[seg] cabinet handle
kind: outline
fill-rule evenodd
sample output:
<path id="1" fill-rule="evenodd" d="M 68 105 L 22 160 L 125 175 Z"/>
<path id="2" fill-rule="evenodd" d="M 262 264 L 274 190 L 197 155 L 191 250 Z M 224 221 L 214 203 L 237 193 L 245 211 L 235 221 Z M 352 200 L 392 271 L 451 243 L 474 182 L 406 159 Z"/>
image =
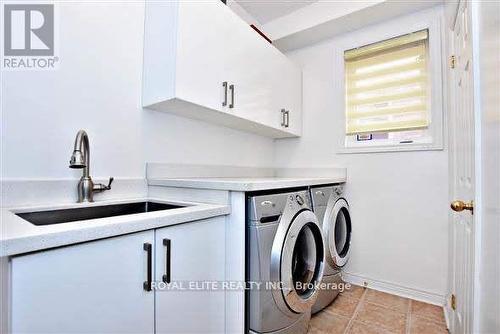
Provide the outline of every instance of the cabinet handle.
<path id="1" fill-rule="evenodd" d="M 286 111 L 285 112 L 286 120 L 285 127 L 288 128 L 289 126 L 289 110 L 288 110 Z"/>
<path id="2" fill-rule="evenodd" d="M 147 280 L 143 282 L 143 289 L 146 291 L 151 291 L 152 289 L 152 247 L 151 243 L 145 243 L 143 244 L 143 248 L 147 253 Z"/>
<path id="3" fill-rule="evenodd" d="M 165 273 L 162 278 L 163 283 L 170 283 L 171 281 L 171 240 L 169 239 L 163 239 L 163 244 L 165 247 Z"/>
<path id="4" fill-rule="evenodd" d="M 234 96 L 235 88 L 233 84 L 231 84 L 230 86 L 229 84 L 229 88 L 231 95 L 231 103 L 229 104 L 229 108 L 234 108 L 235 103 L 234 98 Z"/>
<path id="5" fill-rule="evenodd" d="M 222 83 L 222 84 L 224 91 L 224 99 L 222 103 L 223 108 L 224 107 L 227 105 L 228 93 L 228 84 L 226 81 Z"/>
<path id="6" fill-rule="evenodd" d="M 281 126 L 284 127 L 285 127 L 286 124 L 285 119 L 285 113 L 286 113 L 285 109 L 281 109 L 281 119 L 282 117 Z"/>

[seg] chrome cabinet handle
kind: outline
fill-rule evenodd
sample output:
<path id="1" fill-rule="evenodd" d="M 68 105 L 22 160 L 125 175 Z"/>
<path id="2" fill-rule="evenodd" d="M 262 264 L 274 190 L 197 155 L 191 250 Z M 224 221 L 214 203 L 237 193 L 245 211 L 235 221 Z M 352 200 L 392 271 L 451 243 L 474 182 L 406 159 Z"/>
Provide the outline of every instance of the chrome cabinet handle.
<path id="1" fill-rule="evenodd" d="M 286 123 L 285 118 L 286 111 L 285 109 L 281 109 L 281 119 L 282 117 L 281 126 L 284 127 L 285 127 Z"/>
<path id="2" fill-rule="evenodd" d="M 285 125 L 286 128 L 290 127 L 289 126 L 289 110 L 285 111 L 286 120 Z"/>
<path id="3" fill-rule="evenodd" d="M 226 81 L 222 83 L 222 84 L 224 91 L 224 99 L 222 103 L 223 108 L 224 107 L 227 105 L 228 93 L 228 84 Z"/>
<path id="4" fill-rule="evenodd" d="M 171 282 L 171 240 L 169 239 L 163 239 L 163 244 L 165 247 L 165 273 L 162 277 L 162 281 L 167 284 Z"/>
<path id="5" fill-rule="evenodd" d="M 147 253 L 147 280 L 143 282 L 143 289 L 146 291 L 151 291 L 152 289 L 152 247 L 151 243 L 145 243 L 143 244 L 143 248 Z"/>
<path id="6" fill-rule="evenodd" d="M 229 84 L 229 88 L 231 95 L 231 103 L 229 104 L 229 108 L 234 108 L 235 103 L 234 96 L 235 88 L 233 84 L 231 84 L 230 86 Z"/>

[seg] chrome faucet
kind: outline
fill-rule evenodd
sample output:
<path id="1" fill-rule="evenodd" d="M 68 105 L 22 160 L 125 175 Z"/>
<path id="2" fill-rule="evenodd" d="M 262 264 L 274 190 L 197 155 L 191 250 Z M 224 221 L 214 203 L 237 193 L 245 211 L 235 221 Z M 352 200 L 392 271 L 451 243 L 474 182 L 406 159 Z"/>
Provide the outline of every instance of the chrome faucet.
<path id="1" fill-rule="evenodd" d="M 110 177 L 108 185 L 100 184 L 94 184 L 89 174 L 90 164 L 90 152 L 88 134 L 83 130 L 79 130 L 75 138 L 74 149 L 70 161 L 69 168 L 79 169 L 83 169 L 83 174 L 77 186 L 78 194 L 78 203 L 85 202 L 93 202 L 93 196 L 94 192 L 100 192 L 111 189 L 111 185 L 114 178 Z"/>

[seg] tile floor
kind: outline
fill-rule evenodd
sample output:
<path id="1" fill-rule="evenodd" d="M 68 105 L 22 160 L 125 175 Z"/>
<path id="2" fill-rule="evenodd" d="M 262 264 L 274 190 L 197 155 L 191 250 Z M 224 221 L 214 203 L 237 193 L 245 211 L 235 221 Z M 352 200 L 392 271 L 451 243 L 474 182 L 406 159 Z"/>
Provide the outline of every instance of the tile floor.
<path id="1" fill-rule="evenodd" d="M 322 311 L 313 316 L 310 323 L 308 334 L 334 334 L 338 333 L 361 334 L 388 334 L 392 333 L 413 334 L 448 334 L 445 323 L 443 309 L 440 307 L 409 299 L 357 286 L 351 286 L 351 288 L 340 294 L 334 302 Z"/>

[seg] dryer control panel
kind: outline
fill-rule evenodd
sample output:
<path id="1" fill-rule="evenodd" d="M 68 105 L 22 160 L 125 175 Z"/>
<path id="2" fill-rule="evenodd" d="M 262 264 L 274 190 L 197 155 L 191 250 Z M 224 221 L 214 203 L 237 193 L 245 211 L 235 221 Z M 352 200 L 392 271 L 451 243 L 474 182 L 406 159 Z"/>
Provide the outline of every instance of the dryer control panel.
<path id="1" fill-rule="evenodd" d="M 310 189 L 313 207 L 326 206 L 332 195 L 338 198 L 343 196 L 344 190 L 344 184 L 335 184 L 333 185 L 313 187 Z"/>

